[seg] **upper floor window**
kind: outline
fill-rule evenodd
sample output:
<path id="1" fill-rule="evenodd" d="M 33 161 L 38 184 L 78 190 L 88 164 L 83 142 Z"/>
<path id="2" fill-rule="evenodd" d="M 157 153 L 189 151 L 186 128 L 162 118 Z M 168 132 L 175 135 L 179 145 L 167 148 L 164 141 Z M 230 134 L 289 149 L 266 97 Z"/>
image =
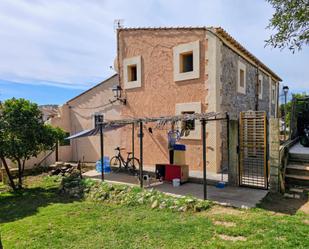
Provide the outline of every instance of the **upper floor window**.
<path id="1" fill-rule="evenodd" d="M 191 51 L 189 52 L 180 54 L 180 72 L 183 73 L 188 72 L 192 72 L 193 70 L 193 52 Z"/>
<path id="2" fill-rule="evenodd" d="M 138 57 L 133 57 L 124 59 L 123 61 L 123 65 L 124 85 L 124 89 L 129 89 L 141 87 L 141 69 L 142 71 L 141 64 L 141 56 L 136 56 Z"/>
<path id="3" fill-rule="evenodd" d="M 271 88 L 271 99 L 273 104 L 277 103 L 276 102 L 276 84 L 272 79 Z"/>
<path id="4" fill-rule="evenodd" d="M 94 117 L 94 124 L 95 128 L 99 126 L 100 124 L 104 122 L 104 115 L 102 114 L 95 114 Z"/>
<path id="5" fill-rule="evenodd" d="M 260 74 L 259 73 L 258 80 L 258 93 L 259 99 L 262 99 L 263 97 L 263 76 Z"/>
<path id="6" fill-rule="evenodd" d="M 238 79 L 237 88 L 237 92 L 244 94 L 246 94 L 246 68 L 245 64 L 239 61 L 238 62 Z"/>
<path id="7" fill-rule="evenodd" d="M 134 65 L 129 65 L 128 68 L 128 80 L 129 82 L 136 81 L 137 79 L 137 66 L 136 64 Z"/>
<path id="8" fill-rule="evenodd" d="M 174 80 L 177 81 L 181 81 L 185 80 L 196 79 L 200 77 L 200 71 L 199 73 L 200 63 L 200 46 L 199 41 L 195 41 L 190 43 L 182 44 L 178 45 L 173 48 L 173 58 L 174 76 Z"/>

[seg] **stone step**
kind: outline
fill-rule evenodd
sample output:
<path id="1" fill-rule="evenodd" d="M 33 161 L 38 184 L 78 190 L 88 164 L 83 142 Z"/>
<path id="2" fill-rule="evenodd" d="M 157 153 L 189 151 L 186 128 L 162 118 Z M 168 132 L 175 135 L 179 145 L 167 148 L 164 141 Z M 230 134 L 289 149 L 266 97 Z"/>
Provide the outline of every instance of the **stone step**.
<path id="1" fill-rule="evenodd" d="M 308 197 L 308 193 L 309 187 L 300 186 L 294 185 L 290 185 L 292 186 L 287 186 L 286 191 L 287 196 L 286 194 L 285 196 L 289 198 L 290 197 L 293 195 L 292 199 L 293 198 L 300 199 L 298 198 L 307 199 Z"/>
<path id="2" fill-rule="evenodd" d="M 301 154 L 293 153 L 289 153 L 289 162 L 300 162 L 309 163 L 309 154 Z"/>
<path id="3" fill-rule="evenodd" d="M 309 176 L 305 175 L 286 174 L 285 177 L 285 178 L 287 185 L 291 185 L 306 186 L 306 187 L 309 186 Z"/>
<path id="4" fill-rule="evenodd" d="M 284 193 L 284 197 L 289 198 L 297 199 L 301 199 L 303 197 L 299 194 L 295 193 Z"/>
<path id="5" fill-rule="evenodd" d="M 303 164 L 289 163 L 286 168 L 286 173 L 292 175 L 305 175 L 309 176 L 309 164 Z"/>

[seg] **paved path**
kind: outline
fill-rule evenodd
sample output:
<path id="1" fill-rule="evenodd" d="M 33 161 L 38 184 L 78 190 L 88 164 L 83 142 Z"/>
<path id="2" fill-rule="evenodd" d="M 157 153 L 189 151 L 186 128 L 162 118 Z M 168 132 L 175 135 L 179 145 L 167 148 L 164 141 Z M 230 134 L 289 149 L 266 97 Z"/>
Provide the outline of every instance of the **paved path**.
<path id="1" fill-rule="evenodd" d="M 266 195 L 268 191 L 249 188 L 238 187 L 234 187 L 228 186 L 222 189 L 217 188 L 214 186 L 207 185 L 207 189 L 208 199 L 219 203 L 225 205 L 242 208 L 248 208 L 255 207 Z M 178 187 L 173 187 L 171 183 L 160 183 L 156 184 L 153 184 L 153 188 L 165 193 L 176 195 L 187 195 L 202 199 L 203 197 L 203 185 L 194 183 L 186 183 Z M 138 185 L 138 178 L 128 174 L 124 173 L 112 173 L 105 176 L 105 180 L 109 182 Z M 100 174 L 94 170 L 84 173 L 84 176 L 96 179 L 100 179 Z"/>

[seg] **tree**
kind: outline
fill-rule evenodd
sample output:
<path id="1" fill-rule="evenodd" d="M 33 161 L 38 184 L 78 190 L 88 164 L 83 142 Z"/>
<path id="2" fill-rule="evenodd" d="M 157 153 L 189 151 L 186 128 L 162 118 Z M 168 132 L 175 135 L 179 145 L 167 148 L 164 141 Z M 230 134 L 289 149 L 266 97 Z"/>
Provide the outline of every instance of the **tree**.
<path id="1" fill-rule="evenodd" d="M 5 138 L 4 140 L 5 134 L 4 121 L 2 117 L 2 109 L 3 107 L 1 103 L 0 104 L 0 125 L 0 159 L 6 171 L 6 173 L 8 177 L 10 185 L 14 191 L 15 189 L 16 191 L 16 187 L 11 174 L 5 158 L 6 158 L 6 147 Z"/>
<path id="2" fill-rule="evenodd" d="M 275 48 L 277 47 L 281 49 L 287 48 L 294 52 L 301 49 L 303 45 L 309 45 L 309 4 L 308 0 L 266 0 L 274 7 L 275 11 L 273 16 L 270 20 L 270 24 L 266 27 L 273 30 L 276 30 L 276 33 L 270 36 L 270 38 L 266 41 L 266 45 L 269 45 Z"/>
<path id="3" fill-rule="evenodd" d="M 1 123 L 2 121 L 2 153 L 4 157 L 8 158 L 17 163 L 18 169 L 18 187 L 22 189 L 22 179 L 24 172 L 26 161 L 32 157 L 36 157 L 41 152 L 45 150 L 51 150 L 59 139 L 63 140 L 64 132 L 59 128 L 54 128 L 49 125 L 45 125 L 43 121 L 41 112 L 36 104 L 24 99 L 18 99 L 12 98 L 4 102 L 2 106 Z"/>

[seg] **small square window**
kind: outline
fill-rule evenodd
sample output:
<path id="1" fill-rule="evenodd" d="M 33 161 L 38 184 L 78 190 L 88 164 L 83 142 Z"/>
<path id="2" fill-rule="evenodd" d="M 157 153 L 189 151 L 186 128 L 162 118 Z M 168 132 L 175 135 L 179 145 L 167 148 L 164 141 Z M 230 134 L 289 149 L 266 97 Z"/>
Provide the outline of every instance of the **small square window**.
<path id="1" fill-rule="evenodd" d="M 101 114 L 95 114 L 94 117 L 94 122 L 95 128 L 99 126 L 99 124 L 103 123 L 104 121 L 104 116 Z"/>
<path id="2" fill-rule="evenodd" d="M 193 51 L 191 51 L 184 53 L 180 54 L 180 61 L 180 73 L 191 72 L 193 71 Z"/>
<path id="3" fill-rule="evenodd" d="M 200 76 L 200 41 L 198 40 L 196 41 L 182 44 L 176 45 L 178 46 L 173 47 L 173 67 L 174 81 L 181 81 L 194 79 L 198 79 Z"/>
<path id="4" fill-rule="evenodd" d="M 182 121 L 182 126 L 181 124 L 182 129 L 187 130 L 189 130 L 194 131 L 195 129 L 195 120 L 185 120 L 187 121 Z M 186 112 L 181 112 L 181 114 L 193 114 L 196 112 L 192 111 L 184 111 Z"/>
<path id="5" fill-rule="evenodd" d="M 244 70 L 242 69 L 241 68 L 239 74 L 240 72 L 240 87 L 244 87 Z"/>
<path id="6" fill-rule="evenodd" d="M 142 86 L 142 81 L 141 83 L 142 76 L 141 78 L 142 70 L 142 61 L 141 56 L 135 56 L 137 57 L 132 57 L 124 59 L 123 62 L 123 69 L 124 85 L 124 89 L 132 89 L 137 88 Z"/>
<path id="7" fill-rule="evenodd" d="M 136 81 L 137 81 L 137 66 L 136 64 L 134 65 L 129 65 L 127 71 L 128 69 L 128 80 L 129 82 Z"/>

